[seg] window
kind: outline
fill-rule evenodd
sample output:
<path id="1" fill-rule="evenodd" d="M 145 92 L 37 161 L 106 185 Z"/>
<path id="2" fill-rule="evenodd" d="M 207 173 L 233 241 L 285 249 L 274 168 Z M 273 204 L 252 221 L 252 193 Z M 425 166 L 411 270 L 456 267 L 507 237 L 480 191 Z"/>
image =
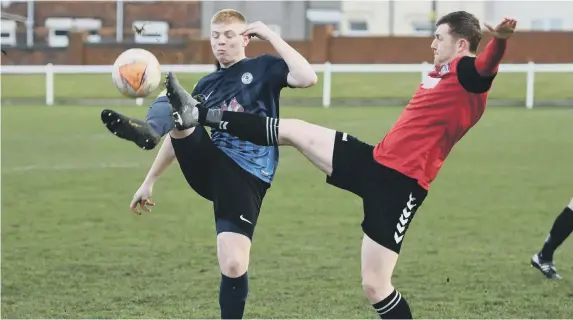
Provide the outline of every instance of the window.
<path id="1" fill-rule="evenodd" d="M 341 19 L 341 12 L 337 10 L 327 10 L 309 9 L 306 13 L 307 19 L 316 24 L 325 24 L 338 23 Z"/>
<path id="2" fill-rule="evenodd" d="M 368 35 L 370 34 L 369 29 L 368 22 L 363 20 L 348 20 L 347 23 L 347 27 L 344 36 L 359 36 Z"/>
<path id="3" fill-rule="evenodd" d="M 549 19 L 543 18 L 541 19 L 533 19 L 531 23 L 531 29 L 535 31 L 553 31 L 551 30 L 558 31 L 563 30 L 563 20 L 559 18 L 553 18 Z"/>
<path id="4" fill-rule="evenodd" d="M 1 31 L 0 40 L 0 44 L 3 45 L 15 46 L 17 44 L 16 31 L 16 23 L 15 21 L 7 20 L 0 20 L 0 27 Z"/>
<path id="5" fill-rule="evenodd" d="M 335 10 L 323 9 L 325 10 L 317 9 L 308 9 L 306 13 L 306 18 L 310 21 L 312 25 L 332 25 L 334 28 L 333 36 L 338 36 L 340 32 L 340 28 L 339 24 L 342 16 L 340 10 Z"/>
<path id="6" fill-rule="evenodd" d="M 368 31 L 368 23 L 365 21 L 349 21 L 349 29 L 352 31 Z"/>
<path id="7" fill-rule="evenodd" d="M 550 30 L 560 31 L 563 30 L 563 23 L 562 19 L 554 18 L 550 20 L 549 27 Z"/>
<path id="8" fill-rule="evenodd" d="M 158 43 L 168 43 L 169 33 L 169 24 L 164 21 L 148 21 L 138 20 L 133 22 L 132 26 L 141 30 L 142 29 L 141 33 L 134 33 L 134 41 L 137 43 L 147 43 L 151 44 Z"/>
<path id="9" fill-rule="evenodd" d="M 531 29 L 535 31 L 540 31 L 545 30 L 545 23 L 544 19 L 533 19 L 531 23 Z"/>
<path id="10" fill-rule="evenodd" d="M 412 22 L 412 26 L 414 33 L 414 35 L 421 36 L 434 36 L 435 28 L 434 24 L 430 21 L 414 21 Z"/>
<path id="11" fill-rule="evenodd" d="M 69 43 L 68 35 L 70 30 L 81 30 L 89 33 L 87 41 L 97 43 L 101 41 L 99 33 L 102 24 L 101 20 L 86 18 L 47 18 L 45 21 L 45 25 L 48 30 L 48 44 L 52 47 L 66 47 Z"/>

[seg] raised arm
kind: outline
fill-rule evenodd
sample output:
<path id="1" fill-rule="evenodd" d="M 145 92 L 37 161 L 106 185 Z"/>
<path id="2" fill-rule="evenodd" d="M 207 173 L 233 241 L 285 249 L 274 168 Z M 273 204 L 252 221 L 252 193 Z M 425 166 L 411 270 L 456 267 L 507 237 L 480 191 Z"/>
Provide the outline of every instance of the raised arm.
<path id="1" fill-rule="evenodd" d="M 493 75 L 498 72 L 499 65 L 505 53 L 507 45 L 507 39 L 499 39 L 494 37 L 487 45 L 485 49 L 475 60 L 475 67 L 480 76 L 484 77 L 488 77 Z"/>
<path id="2" fill-rule="evenodd" d="M 255 22 L 247 27 L 243 34 L 252 36 L 256 36 L 264 40 L 268 40 L 274 48 L 284 60 L 288 66 L 289 72 L 287 76 L 287 81 L 289 86 L 299 88 L 304 88 L 309 87 L 317 83 L 317 76 L 312 67 L 306 59 L 278 35 L 261 22 Z"/>
<path id="3" fill-rule="evenodd" d="M 317 76 L 309 62 L 297 51 L 279 36 L 275 32 L 270 37 L 269 41 L 282 58 L 283 58 L 288 66 L 289 70 L 287 81 L 290 87 L 304 88 L 309 87 L 317 83 L 318 79 Z"/>
<path id="4" fill-rule="evenodd" d="M 468 91 L 474 93 L 482 93 L 489 90 L 494 78 L 498 71 L 500 63 L 505 53 L 507 46 L 507 40 L 514 32 L 517 22 L 511 19 L 506 19 L 494 28 L 487 24 L 486 25 L 493 37 L 487 45 L 485 49 L 477 58 L 471 57 L 465 57 L 461 59 L 458 64 L 458 78 L 463 87 Z"/>
<path id="5" fill-rule="evenodd" d="M 486 23 L 485 25 L 493 37 L 486 47 L 483 53 L 476 58 L 475 62 L 475 66 L 478 72 L 482 76 L 487 77 L 495 74 L 506 50 L 507 44 L 507 39 L 513 35 L 517 24 L 517 20 L 505 18 L 503 21 L 494 28 L 490 25 Z"/>

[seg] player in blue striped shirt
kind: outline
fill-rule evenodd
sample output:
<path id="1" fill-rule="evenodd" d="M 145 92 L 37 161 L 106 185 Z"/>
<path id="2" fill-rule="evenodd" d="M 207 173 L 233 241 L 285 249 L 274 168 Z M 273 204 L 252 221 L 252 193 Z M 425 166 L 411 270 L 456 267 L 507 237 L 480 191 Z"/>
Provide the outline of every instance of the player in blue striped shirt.
<path id="1" fill-rule="evenodd" d="M 203 126 L 180 131 L 175 128 L 175 122 L 180 120 L 175 117 L 164 91 L 148 111 L 146 121 L 131 118 L 111 110 L 103 110 L 101 116 L 106 127 L 118 137 L 134 142 L 143 149 L 154 149 L 159 143 L 162 136 L 166 137 L 146 178 L 131 202 L 133 212 L 140 214 L 138 206 L 149 213 L 149 206 L 155 205 L 151 201 L 151 190 L 156 180 L 176 158 L 189 185 L 201 196 L 213 202 L 216 223 L 218 256 L 222 277 L 219 296 L 222 319 L 242 319 L 248 292 L 248 278 L 247 273 L 252 239 L 263 199 L 273 180 L 279 158 L 277 146 L 261 146 L 245 141 L 216 128 L 211 130 L 211 138 Z M 279 97 L 283 87 L 302 88 L 314 85 L 317 81 L 317 76 L 308 62 L 279 36 L 259 21 L 248 25 L 244 16 L 236 10 L 223 10 L 215 14 L 211 22 L 211 43 L 213 52 L 218 62 L 217 70 L 201 79 L 194 88 L 190 104 L 197 105 L 200 101 L 203 108 L 247 113 L 279 118 Z M 245 48 L 253 36 L 269 41 L 281 57 L 263 55 L 253 58 L 245 58 Z"/>

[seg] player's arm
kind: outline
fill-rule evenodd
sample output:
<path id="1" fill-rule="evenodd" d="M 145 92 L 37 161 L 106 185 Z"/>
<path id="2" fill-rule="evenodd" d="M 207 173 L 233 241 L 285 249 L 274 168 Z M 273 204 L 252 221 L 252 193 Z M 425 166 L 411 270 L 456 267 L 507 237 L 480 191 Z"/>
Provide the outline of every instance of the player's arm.
<path id="1" fill-rule="evenodd" d="M 136 191 L 130 204 L 130 209 L 136 214 L 141 215 L 141 213 L 137 207 L 139 205 L 140 209 L 146 212 L 151 212 L 151 210 L 148 206 L 152 207 L 156 205 L 151 201 L 151 197 L 154 184 L 161 174 L 168 168 L 175 158 L 174 152 L 169 134 L 166 136 L 153 164 L 140 188 Z"/>
<path id="2" fill-rule="evenodd" d="M 152 165 L 143 183 L 146 184 L 153 185 L 157 180 L 173 162 L 175 158 L 175 153 L 171 141 L 170 135 L 166 134 L 164 140 Z M 163 106 L 161 106 L 161 110 L 171 110 L 166 94 L 167 90 L 163 90 L 158 96 L 153 104 L 166 104 Z M 170 123 L 165 125 L 164 132 L 169 132 L 172 128 L 172 123 Z M 192 93 L 195 94 L 197 84 Z M 166 117 L 163 114 L 162 117 Z"/>
<path id="3" fill-rule="evenodd" d="M 516 20 L 506 19 L 495 28 L 486 25 L 494 37 L 487 45 L 484 51 L 477 58 L 469 57 L 464 57 L 460 59 L 457 66 L 458 72 L 458 78 L 462 86 L 468 91 L 474 93 L 482 93 L 488 91 L 498 71 L 500 63 L 505 53 L 507 46 L 507 40 L 514 32 Z"/>
<path id="4" fill-rule="evenodd" d="M 459 83 L 469 92 L 476 93 L 481 93 L 486 92 L 490 89 L 499 67 L 499 65 L 503 57 L 507 43 L 507 40 L 493 38 L 488 44 L 484 52 L 477 57 L 471 57 L 467 56 L 460 59 L 457 66 Z"/>
<path id="5" fill-rule="evenodd" d="M 151 167 L 143 183 L 149 185 L 153 185 L 157 180 L 173 162 L 175 159 L 175 153 L 171 141 L 169 133 L 165 138 Z"/>
<path id="6" fill-rule="evenodd" d="M 286 78 L 286 82 L 290 87 L 303 88 L 309 87 L 317 83 L 318 79 L 317 76 L 312 67 L 306 59 L 278 35 L 261 22 L 255 22 L 247 27 L 243 34 L 251 36 L 256 36 L 262 39 L 268 40 L 286 63 L 288 67 L 288 72 Z"/>
<path id="7" fill-rule="evenodd" d="M 303 56 L 276 33 L 272 33 L 268 40 L 274 48 L 285 61 L 288 67 L 287 83 L 290 87 L 303 88 L 309 87 L 317 83 L 318 79 L 316 74 L 309 62 Z"/>
<path id="8" fill-rule="evenodd" d="M 494 38 L 487 44 L 483 53 L 478 56 L 475 60 L 475 67 L 477 71 L 481 77 L 489 77 L 497 73 L 499 66 L 504 55 L 506 50 L 507 44 L 507 39 L 502 39 Z"/>

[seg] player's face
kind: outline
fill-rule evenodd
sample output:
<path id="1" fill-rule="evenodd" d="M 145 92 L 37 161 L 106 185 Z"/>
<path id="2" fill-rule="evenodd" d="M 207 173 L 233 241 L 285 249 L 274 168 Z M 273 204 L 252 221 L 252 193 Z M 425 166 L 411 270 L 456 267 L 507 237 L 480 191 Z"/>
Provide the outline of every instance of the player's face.
<path id="1" fill-rule="evenodd" d="M 439 66 L 449 62 L 457 56 L 464 52 L 465 44 L 463 43 L 465 40 L 457 38 L 450 33 L 450 28 L 448 24 L 443 24 L 438 26 L 437 31 L 436 29 L 435 37 L 431 45 L 431 47 L 434 53 L 434 65 Z"/>
<path id="2" fill-rule="evenodd" d="M 211 24 L 211 43 L 212 51 L 217 60 L 223 65 L 229 65 L 245 57 L 245 48 L 248 43 L 248 37 L 239 34 L 247 27 L 244 23 L 225 23 L 223 24 Z"/>

